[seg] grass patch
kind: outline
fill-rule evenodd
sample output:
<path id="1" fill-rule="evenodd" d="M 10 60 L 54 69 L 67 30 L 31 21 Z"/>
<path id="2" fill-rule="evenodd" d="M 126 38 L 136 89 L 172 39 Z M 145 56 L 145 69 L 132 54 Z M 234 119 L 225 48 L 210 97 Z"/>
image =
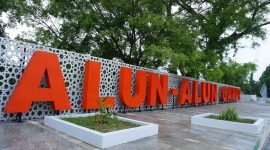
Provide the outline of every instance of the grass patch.
<path id="1" fill-rule="evenodd" d="M 114 131 L 136 127 L 140 126 L 139 125 L 133 124 L 128 122 L 122 121 L 116 118 L 113 118 L 109 119 L 107 123 L 99 124 L 95 122 L 95 117 L 93 116 L 87 116 L 89 117 L 85 117 L 67 118 L 60 118 L 63 120 L 78 125 L 91 129 L 104 133 Z"/>
<path id="2" fill-rule="evenodd" d="M 227 121 L 237 122 L 244 123 L 252 124 L 257 121 L 252 119 L 247 119 L 239 118 L 236 120 L 224 120 Z M 206 118 L 212 119 L 223 120 L 225 119 L 221 119 L 220 116 L 211 115 L 207 117 Z"/>

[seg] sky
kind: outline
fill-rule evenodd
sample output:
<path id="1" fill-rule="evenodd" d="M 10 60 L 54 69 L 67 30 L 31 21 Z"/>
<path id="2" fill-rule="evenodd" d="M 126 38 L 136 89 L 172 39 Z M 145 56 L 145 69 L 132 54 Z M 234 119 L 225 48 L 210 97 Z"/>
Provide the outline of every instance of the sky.
<path id="1" fill-rule="evenodd" d="M 256 64 L 257 66 L 257 70 L 254 74 L 254 80 L 258 81 L 261 75 L 266 68 L 270 63 L 270 25 L 267 26 L 265 26 L 265 27 L 267 31 L 266 39 L 262 41 L 260 41 L 260 46 L 258 46 L 254 48 L 251 47 L 251 40 L 245 40 L 247 39 L 240 40 L 240 43 L 243 48 L 240 48 L 235 56 L 233 58 L 233 52 L 232 52 L 228 55 L 234 60 L 235 60 L 239 63 L 246 63 L 251 62 Z M 28 31 L 33 31 L 33 28 L 28 27 L 25 25 L 19 25 L 15 28 L 11 28 L 13 29 L 8 28 L 5 30 L 8 35 L 11 39 L 13 39 L 18 35 Z M 5 22 L 8 22 L 7 18 L 5 14 L 3 14 L 1 19 Z"/>
<path id="2" fill-rule="evenodd" d="M 261 75 L 268 65 L 270 65 L 270 25 L 266 26 L 265 27 L 267 31 L 266 39 L 260 42 L 260 46 L 253 48 L 251 46 L 251 40 L 245 40 L 245 39 L 240 41 L 241 45 L 245 46 L 244 48 L 240 48 L 235 57 L 230 56 L 239 63 L 243 63 L 252 62 L 256 64 L 257 66 L 257 70 L 254 74 L 254 80 L 258 81 Z"/>

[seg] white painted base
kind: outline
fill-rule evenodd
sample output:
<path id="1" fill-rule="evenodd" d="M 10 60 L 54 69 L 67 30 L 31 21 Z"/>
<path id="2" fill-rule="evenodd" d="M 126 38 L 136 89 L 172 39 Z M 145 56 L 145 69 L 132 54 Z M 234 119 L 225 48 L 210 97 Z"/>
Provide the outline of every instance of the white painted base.
<path id="1" fill-rule="evenodd" d="M 225 129 L 242 132 L 250 133 L 255 134 L 259 134 L 262 132 L 264 125 L 264 119 L 261 119 L 251 118 L 249 116 L 248 119 L 252 119 L 257 120 L 256 122 L 252 124 L 235 122 L 221 120 L 206 118 L 208 116 L 213 115 L 217 115 L 219 114 L 210 113 L 206 113 L 204 114 L 196 115 L 191 117 L 191 124 L 200 125 L 210 127 Z M 240 117 L 242 118 L 246 118 L 248 117 Z"/>
<path id="2" fill-rule="evenodd" d="M 118 119 L 124 121 L 139 125 L 141 125 L 140 126 L 132 128 L 116 131 L 105 133 L 103 133 L 90 129 L 65 121 L 59 118 L 76 117 L 83 117 L 96 115 L 93 113 L 89 114 L 65 115 L 61 116 L 45 116 L 44 123 L 45 125 L 49 127 L 60 131 L 71 136 L 79 139 L 87 143 L 95 146 L 99 148 L 107 148 L 124 143 L 125 143 L 136 140 L 146 137 L 151 136 L 158 134 L 158 125 L 156 124 L 149 123 L 130 119 L 121 117 L 118 117 Z"/>
<path id="3" fill-rule="evenodd" d="M 257 99 L 256 95 L 247 95 L 241 94 L 240 96 L 240 100 L 245 102 L 249 101 L 247 102 L 253 101 L 257 101 Z"/>

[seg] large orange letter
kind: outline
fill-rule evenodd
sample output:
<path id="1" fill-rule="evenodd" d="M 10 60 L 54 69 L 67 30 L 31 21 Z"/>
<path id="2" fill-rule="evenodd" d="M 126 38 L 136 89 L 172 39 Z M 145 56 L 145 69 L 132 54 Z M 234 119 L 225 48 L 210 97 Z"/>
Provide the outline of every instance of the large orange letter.
<path id="1" fill-rule="evenodd" d="M 227 87 L 227 100 L 229 103 L 232 99 L 231 91 L 231 87 Z"/>
<path id="2" fill-rule="evenodd" d="M 232 98 L 233 101 L 236 101 L 236 93 L 235 95 L 236 88 L 232 87 L 234 88 L 231 88 Z"/>
<path id="3" fill-rule="evenodd" d="M 237 90 L 236 99 L 239 100 L 240 100 L 241 88 L 238 88 Z"/>
<path id="4" fill-rule="evenodd" d="M 202 82 L 201 85 L 201 96 L 204 103 L 205 103 L 209 102 L 211 94 L 211 84 L 210 83 Z"/>
<path id="5" fill-rule="evenodd" d="M 137 107 L 143 104 L 146 94 L 146 72 L 141 70 L 137 70 L 136 73 L 136 88 L 133 98 L 131 94 L 132 82 L 132 68 L 122 67 L 120 69 L 120 78 L 119 93 L 120 99 L 122 103 L 129 107 Z"/>
<path id="6" fill-rule="evenodd" d="M 198 92 L 198 82 L 199 81 L 196 80 L 192 81 L 192 102 L 195 104 L 201 103 L 201 97 L 199 97 Z"/>
<path id="7" fill-rule="evenodd" d="M 227 92 L 228 94 L 227 87 L 226 86 L 222 86 L 221 91 L 221 98 L 223 102 L 226 102 L 228 100 L 228 96 Z"/>
<path id="8" fill-rule="evenodd" d="M 185 104 L 185 103 L 187 100 L 190 105 L 192 103 L 190 89 L 191 91 L 190 86 L 189 80 L 185 79 L 183 79 L 181 83 L 180 91 L 180 95 L 178 97 L 178 104 Z"/>
<path id="9" fill-rule="evenodd" d="M 52 102 L 52 108 L 55 110 L 67 110 L 71 109 L 71 108 L 65 85 L 57 55 L 55 54 L 42 51 L 37 51 L 33 53 L 32 57 L 24 71 L 8 102 L 3 112 L 28 112 L 32 102 L 48 102 L 46 101 Z M 45 74 L 48 87 L 46 88 L 39 88 L 40 83 L 44 74 Z"/>
<path id="10" fill-rule="evenodd" d="M 160 104 L 165 105 L 167 104 L 168 88 L 168 76 L 166 75 L 160 75 L 160 81 L 158 78 L 158 74 L 156 73 L 150 73 L 152 72 L 148 73 L 148 86 L 147 105 L 154 106 L 156 105 L 157 96 L 158 94 L 158 100 Z"/>
<path id="11" fill-rule="evenodd" d="M 210 102 L 216 102 L 217 100 L 217 92 L 218 88 L 217 90 L 217 84 L 211 84 L 211 91 Z"/>
<path id="12" fill-rule="evenodd" d="M 100 108 L 98 101 L 101 100 L 102 97 L 99 96 L 100 75 L 101 62 L 90 61 L 86 61 L 85 66 L 84 80 L 83 97 L 82 108 L 85 109 L 96 109 Z M 114 107 L 115 105 L 114 100 L 115 102 L 115 97 L 107 97 L 105 104 L 108 107 Z"/>

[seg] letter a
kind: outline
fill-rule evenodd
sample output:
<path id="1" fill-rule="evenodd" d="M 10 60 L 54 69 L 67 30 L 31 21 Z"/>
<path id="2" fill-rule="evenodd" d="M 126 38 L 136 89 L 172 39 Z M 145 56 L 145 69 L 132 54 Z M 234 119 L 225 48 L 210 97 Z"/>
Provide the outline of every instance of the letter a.
<path id="1" fill-rule="evenodd" d="M 183 79 L 181 83 L 180 92 L 179 91 L 180 95 L 178 97 L 178 103 L 179 105 L 184 104 L 185 104 L 186 101 L 189 105 L 190 104 L 192 103 L 191 94 L 190 89 L 191 91 L 190 87 L 190 83 L 189 80 L 185 79 Z"/>
<path id="2" fill-rule="evenodd" d="M 52 106 L 54 110 L 67 110 L 71 109 L 70 103 L 66 89 L 60 66 L 57 55 L 52 53 L 41 51 L 37 51 L 33 53 L 32 57 L 24 71 L 18 83 L 9 99 L 5 108 L 4 112 L 8 113 L 15 112 L 28 112 L 33 101 L 34 102 L 52 102 Z M 39 88 L 40 83 L 44 74 L 45 74 L 48 87 L 46 88 Z"/>

